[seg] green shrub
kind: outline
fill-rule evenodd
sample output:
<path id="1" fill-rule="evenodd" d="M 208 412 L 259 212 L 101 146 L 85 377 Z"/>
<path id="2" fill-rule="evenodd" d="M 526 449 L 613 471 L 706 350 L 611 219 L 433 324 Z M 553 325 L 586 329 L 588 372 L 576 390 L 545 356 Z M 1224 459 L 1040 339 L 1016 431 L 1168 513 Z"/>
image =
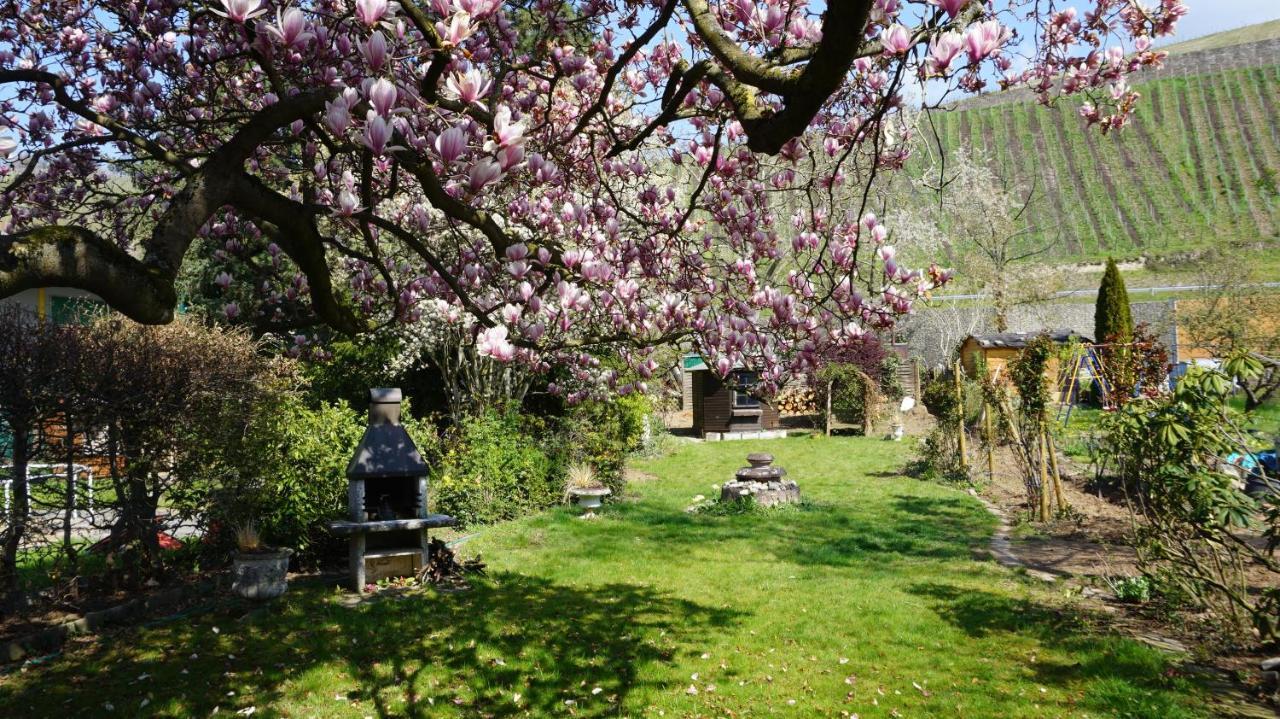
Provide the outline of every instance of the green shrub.
<path id="1" fill-rule="evenodd" d="M 304 363 L 303 369 L 307 382 L 307 396 L 316 404 L 332 401 L 344 401 L 354 406 L 362 406 L 368 399 L 369 388 L 381 386 L 403 386 L 399 379 L 388 376 L 393 359 L 399 350 L 399 340 L 385 332 L 354 339 L 338 339 L 329 344 L 330 356 L 327 360 Z"/>
<path id="2" fill-rule="evenodd" d="M 976 426 L 981 419 L 983 408 L 982 386 L 978 381 L 963 380 L 961 384 L 962 404 L 956 395 L 954 380 L 948 377 L 941 376 L 926 383 L 921 392 L 921 402 L 927 411 L 941 423 L 955 424 L 958 412 L 962 412 L 966 426 L 971 427 Z"/>
<path id="3" fill-rule="evenodd" d="M 1112 590 L 1120 601 L 1134 603 L 1145 603 L 1153 597 L 1153 583 L 1147 576 L 1138 575 L 1136 576 L 1125 576 L 1107 580 Z"/>
<path id="4" fill-rule="evenodd" d="M 515 411 L 491 411 L 467 419 L 446 433 L 435 458 L 430 479 L 430 495 L 434 511 L 450 514 L 466 525 L 494 522 L 515 517 L 555 503 L 563 497 L 563 462 L 544 450 L 545 428 L 522 420 Z"/>
<path id="5" fill-rule="evenodd" d="M 625 465 L 628 454 L 645 449 L 645 429 L 651 410 L 651 404 L 644 395 L 633 394 L 607 402 L 588 402 L 575 406 L 562 418 L 556 444 L 564 454 L 563 463 L 582 462 L 593 466 L 601 482 L 617 496 L 625 489 Z"/>
<path id="6" fill-rule="evenodd" d="M 322 403 L 312 408 L 298 394 L 288 394 L 272 405 L 259 408 L 250 424 L 241 450 L 253 475 L 228 487 L 233 496 L 225 497 L 223 522 L 233 524 L 252 518 L 267 544 L 294 548 L 305 562 L 320 552 L 328 536 L 326 523 L 345 515 L 347 487 L 345 469 L 364 431 L 364 417 L 344 402 Z"/>
<path id="7" fill-rule="evenodd" d="M 1100 343 L 1107 342 L 1127 343 L 1132 338 L 1134 329 L 1129 299 L 1123 278 L 1113 258 L 1109 257 L 1097 296 L 1095 306 L 1095 341 Z"/>
<path id="8" fill-rule="evenodd" d="M 873 378 L 857 365 L 845 363 L 825 365 L 816 375 L 820 381 L 818 393 L 815 400 L 820 407 L 826 405 L 825 390 L 827 383 L 831 383 L 831 414 L 842 423 L 857 425 L 859 431 L 873 420 L 881 394 Z M 868 409 L 867 402 L 869 398 L 872 406 Z M 869 381 L 873 384 L 870 388 L 866 387 Z"/>

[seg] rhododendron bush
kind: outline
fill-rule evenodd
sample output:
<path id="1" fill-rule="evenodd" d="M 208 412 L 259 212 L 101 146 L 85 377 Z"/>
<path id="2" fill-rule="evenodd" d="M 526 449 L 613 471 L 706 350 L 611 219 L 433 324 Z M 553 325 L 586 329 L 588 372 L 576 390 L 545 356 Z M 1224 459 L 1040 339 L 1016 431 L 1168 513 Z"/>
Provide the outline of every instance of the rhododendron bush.
<path id="1" fill-rule="evenodd" d="M 0 0 L 0 168 L 0 296 L 43 285 L 84 287 L 139 322 L 167 322 L 176 304 L 174 284 L 184 262 L 208 248 L 229 318 L 294 321 L 309 315 L 345 333 L 418 317 L 425 303 L 443 301 L 465 315 L 469 335 L 481 355 L 538 369 L 567 362 L 582 386 L 620 390 L 612 373 L 595 374 L 589 352 L 612 346 L 643 376 L 656 371 L 649 350 L 664 341 L 687 340 L 722 373 L 743 362 L 760 369 L 765 389 L 910 310 L 913 299 L 947 279 L 939 267 L 907 268 L 897 264 L 891 232 L 863 207 L 834 201 L 833 188 L 900 167 L 908 151 L 904 88 L 921 80 L 966 92 L 1021 83 L 1047 101 L 1080 92 L 1083 117 L 1107 130 L 1124 125 L 1136 98 L 1125 77 L 1162 57 L 1149 46 L 1185 13 L 1180 0 L 1094 0 L 1078 10 L 1050 0 L 851 0 L 840 2 L 716 0 L 301 0 L 293 4 L 266 0 Z"/>

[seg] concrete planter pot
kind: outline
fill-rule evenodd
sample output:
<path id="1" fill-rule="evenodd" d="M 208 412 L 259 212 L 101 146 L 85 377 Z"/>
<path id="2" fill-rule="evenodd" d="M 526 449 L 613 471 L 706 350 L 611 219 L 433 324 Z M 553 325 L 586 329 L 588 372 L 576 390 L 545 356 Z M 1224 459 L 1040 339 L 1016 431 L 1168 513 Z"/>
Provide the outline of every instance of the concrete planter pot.
<path id="1" fill-rule="evenodd" d="M 611 494 L 611 490 L 604 487 L 596 488 L 576 488 L 569 490 L 569 494 L 575 498 L 578 506 L 587 511 L 591 511 L 601 507 L 603 498 Z"/>
<path id="2" fill-rule="evenodd" d="M 233 591 L 241 597 L 260 600 L 276 598 L 287 590 L 287 572 L 290 558 L 293 553 L 292 549 L 284 549 L 255 553 L 238 553 L 233 560 Z"/>

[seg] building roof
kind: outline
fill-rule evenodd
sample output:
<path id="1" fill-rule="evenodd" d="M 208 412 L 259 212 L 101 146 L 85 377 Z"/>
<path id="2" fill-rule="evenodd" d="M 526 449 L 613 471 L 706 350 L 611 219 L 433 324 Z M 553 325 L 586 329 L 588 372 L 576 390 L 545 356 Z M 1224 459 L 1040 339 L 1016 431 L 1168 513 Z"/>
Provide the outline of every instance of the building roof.
<path id="1" fill-rule="evenodd" d="M 1043 334 L 1047 334 L 1053 342 L 1061 344 L 1076 340 L 1087 343 L 1092 343 L 1091 339 L 1069 329 L 1054 329 L 1037 332 L 1031 332 L 1015 333 L 1011 332 L 979 335 L 972 335 L 965 340 L 973 339 L 982 349 L 1001 348 L 1019 349 L 1025 347 L 1029 341 Z"/>
<path id="2" fill-rule="evenodd" d="M 699 355 L 695 353 L 688 353 L 682 357 L 682 369 L 687 372 L 702 371 L 711 371 L 703 358 Z M 734 364 L 733 369 L 736 370 L 745 369 L 746 365 L 740 360 Z"/>

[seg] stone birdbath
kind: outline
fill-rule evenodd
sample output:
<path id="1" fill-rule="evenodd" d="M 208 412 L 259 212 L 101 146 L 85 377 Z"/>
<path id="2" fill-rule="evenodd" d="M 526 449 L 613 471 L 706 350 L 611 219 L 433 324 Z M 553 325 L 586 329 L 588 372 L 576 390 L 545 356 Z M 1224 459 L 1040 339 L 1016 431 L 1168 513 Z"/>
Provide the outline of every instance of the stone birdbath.
<path id="1" fill-rule="evenodd" d="M 785 469 L 773 466 L 774 457 L 767 453 L 752 453 L 746 458 L 750 466 L 737 470 L 734 481 L 725 483 L 721 489 L 721 501 L 745 501 L 749 498 L 754 499 L 755 503 L 763 507 L 800 502 L 800 492 L 797 484 L 793 481 L 784 479 L 786 475 Z"/>

